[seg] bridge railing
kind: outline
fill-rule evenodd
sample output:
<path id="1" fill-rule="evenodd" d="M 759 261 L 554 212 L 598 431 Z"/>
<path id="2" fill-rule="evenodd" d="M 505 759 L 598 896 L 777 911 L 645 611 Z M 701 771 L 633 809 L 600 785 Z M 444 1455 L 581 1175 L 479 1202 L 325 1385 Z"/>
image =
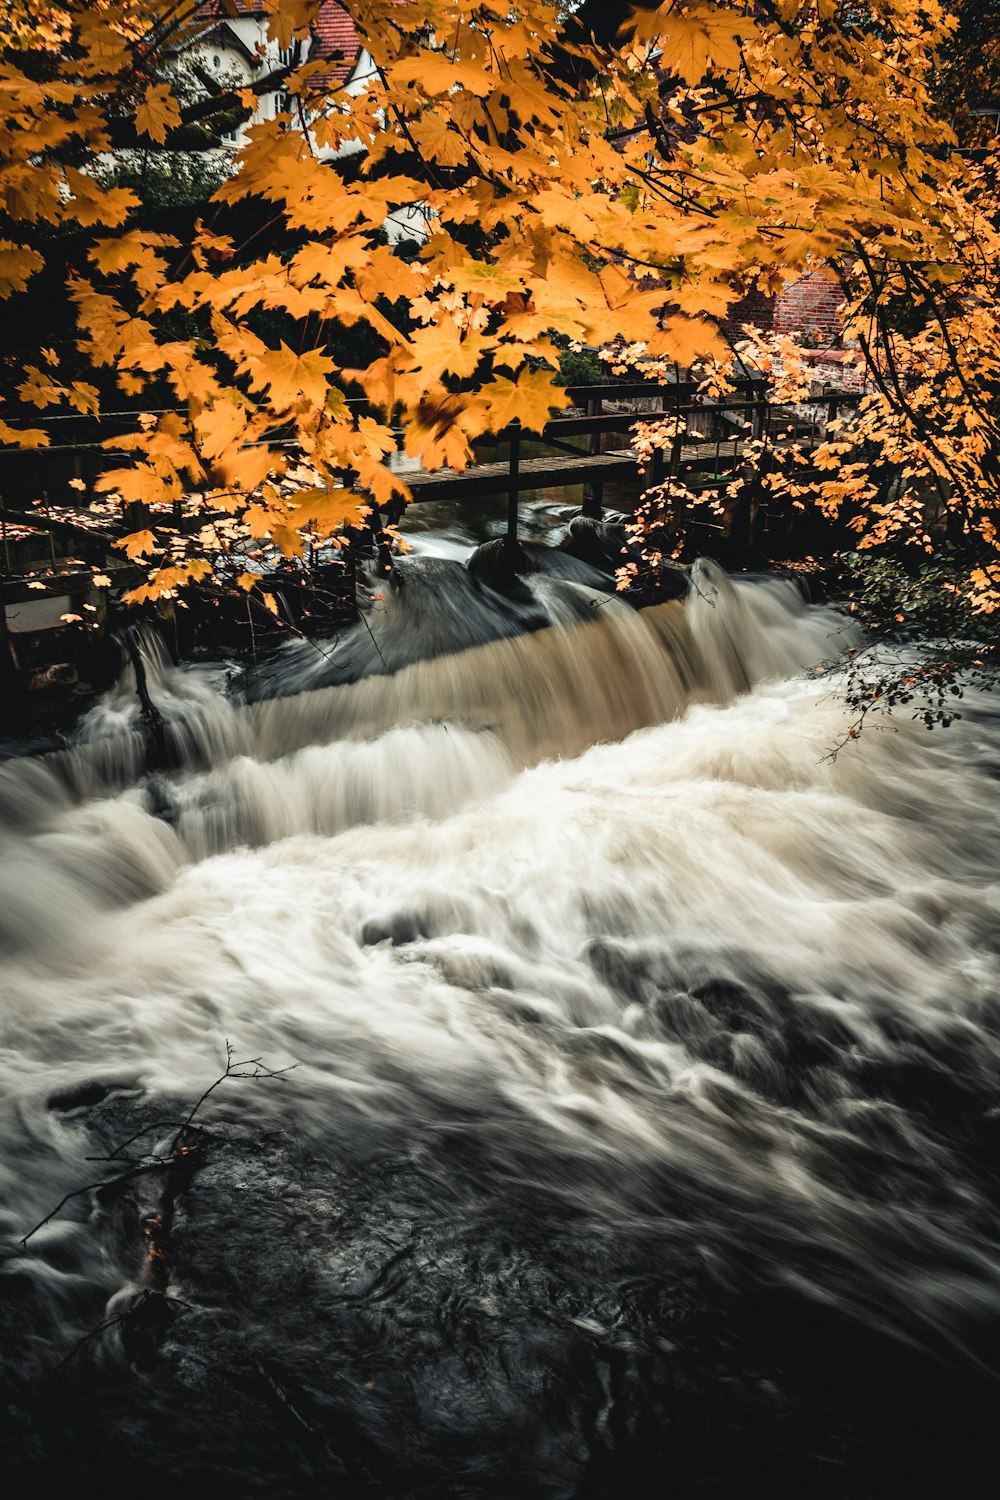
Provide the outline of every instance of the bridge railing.
<path id="1" fill-rule="evenodd" d="M 575 412 L 551 418 L 538 432 L 529 433 L 517 423 L 494 435 L 492 441 L 507 444 L 506 476 L 496 473 L 498 465 L 473 465 L 462 474 L 449 477 L 447 487 L 414 478 L 414 499 L 435 495 L 459 499 L 487 490 L 507 490 L 507 538 L 517 540 L 520 492 L 546 484 L 584 485 L 583 513 L 601 515 L 605 480 L 629 471 L 629 444 L 614 452 L 620 468 L 610 461 L 604 442 L 611 433 L 628 433 L 638 422 L 676 419 L 679 428 L 668 453 L 655 449 L 650 460 L 650 484 L 660 483 L 666 476 L 699 475 L 704 486 L 715 483 L 740 462 L 746 437 L 772 436 L 778 423 L 793 424 L 808 446 L 815 446 L 831 418 L 857 405 L 861 395 L 827 387 L 803 402 L 776 404 L 768 399 L 763 378 L 737 379 L 728 395 L 711 399 L 691 380 L 620 382 L 568 387 Z M 108 439 L 72 440 L 73 425 L 87 420 L 74 413 L 35 419 L 49 426 L 57 440 L 48 447 L 30 450 L 0 448 L 0 512 L 29 521 L 37 516 L 37 499 L 85 506 L 93 497 L 95 479 L 106 469 L 128 460 L 129 454 L 104 446 Z M 549 462 L 524 458 L 522 443 L 527 436 L 560 454 Z M 138 411 L 126 410 L 103 413 L 102 426 L 119 424 L 122 433 L 133 429 Z M 145 523 L 139 506 L 122 515 L 122 529 L 135 529 Z M 359 399 L 350 403 L 362 409 L 368 404 Z M 157 415 L 185 408 L 163 408 Z"/>

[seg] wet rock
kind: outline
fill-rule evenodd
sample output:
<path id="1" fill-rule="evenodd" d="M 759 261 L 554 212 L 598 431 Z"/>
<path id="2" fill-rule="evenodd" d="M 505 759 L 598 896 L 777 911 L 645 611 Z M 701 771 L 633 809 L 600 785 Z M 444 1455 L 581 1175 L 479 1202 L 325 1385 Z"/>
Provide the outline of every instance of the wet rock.
<path id="1" fill-rule="evenodd" d="M 110 1094 L 130 1089 L 134 1086 L 127 1082 L 104 1082 L 88 1080 L 56 1092 L 49 1096 L 47 1103 L 48 1108 L 54 1111 L 64 1113 L 83 1108 L 90 1108 L 104 1101 Z"/>
<path id="2" fill-rule="evenodd" d="M 619 523 L 578 515 L 571 520 L 563 547 L 567 552 L 610 576 L 623 564 L 628 548 L 627 537 L 623 526 Z"/>
<path id="3" fill-rule="evenodd" d="M 533 559 L 521 544 L 512 545 L 505 539 L 492 539 L 476 548 L 468 560 L 467 567 L 470 578 L 479 588 L 486 587 L 504 595 L 519 594 L 525 598 L 529 597 L 521 584 L 521 579 L 536 570 Z"/>
<path id="4" fill-rule="evenodd" d="M 373 946 L 388 940 L 393 946 L 401 946 L 432 935 L 431 926 L 425 915 L 418 912 L 406 911 L 393 913 L 385 917 L 369 919 L 362 928 L 362 945 Z"/>

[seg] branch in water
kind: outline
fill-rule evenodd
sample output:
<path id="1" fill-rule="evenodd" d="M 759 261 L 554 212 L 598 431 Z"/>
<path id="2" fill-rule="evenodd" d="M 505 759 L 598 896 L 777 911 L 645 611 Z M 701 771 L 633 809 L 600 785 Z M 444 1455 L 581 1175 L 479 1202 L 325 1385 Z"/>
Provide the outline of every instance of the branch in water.
<path id="1" fill-rule="evenodd" d="M 29 1240 L 56 1217 L 67 1203 L 90 1192 L 107 1192 L 121 1187 L 138 1177 L 169 1168 L 178 1158 L 191 1155 L 191 1148 L 184 1144 L 186 1134 L 192 1130 L 197 1115 L 211 1094 L 227 1079 L 236 1078 L 243 1079 L 280 1078 L 299 1065 L 293 1064 L 281 1069 L 268 1068 L 259 1056 L 235 1062 L 232 1044 L 226 1039 L 226 1068 L 201 1095 L 177 1130 L 167 1154 L 155 1153 L 140 1159 L 121 1158 L 128 1163 L 126 1170 L 114 1176 L 84 1185 L 67 1193 L 50 1212 L 23 1236 L 19 1242 L 23 1249 Z M 85 1158 L 91 1160 L 115 1161 L 123 1150 L 157 1126 L 150 1124 L 113 1147 L 109 1156 Z M 202 1149 L 207 1138 L 202 1131 L 203 1140 Z"/>

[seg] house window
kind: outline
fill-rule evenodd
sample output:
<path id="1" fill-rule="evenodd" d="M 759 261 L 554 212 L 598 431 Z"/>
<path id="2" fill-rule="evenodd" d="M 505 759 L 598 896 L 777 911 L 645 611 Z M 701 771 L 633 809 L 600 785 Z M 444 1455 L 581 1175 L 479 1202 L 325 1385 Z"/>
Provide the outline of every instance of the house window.
<path id="1" fill-rule="evenodd" d="M 1000 134 L 1000 106 L 987 106 L 971 110 L 972 115 L 980 120 L 989 127 L 994 135 Z"/>

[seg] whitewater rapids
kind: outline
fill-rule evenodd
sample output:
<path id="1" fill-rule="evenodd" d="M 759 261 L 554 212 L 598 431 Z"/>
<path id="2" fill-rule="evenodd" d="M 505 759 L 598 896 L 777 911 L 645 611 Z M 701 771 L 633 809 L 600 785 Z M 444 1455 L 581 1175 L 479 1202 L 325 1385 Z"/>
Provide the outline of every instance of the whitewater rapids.
<path id="1" fill-rule="evenodd" d="M 524 1206 L 601 1263 L 602 1296 L 629 1283 L 641 1245 L 645 1278 L 677 1265 L 708 1301 L 765 1290 L 965 1369 L 987 1369 L 1000 1307 L 1000 1237 L 995 1176 L 1000 1052 L 1000 722 L 986 698 L 946 733 L 899 721 L 839 750 L 850 722 L 830 680 L 809 670 L 858 640 L 835 610 L 805 607 L 789 584 L 732 582 L 704 567 L 688 602 L 639 613 L 598 597 L 581 619 L 582 586 L 538 580 L 552 622 L 545 629 L 345 686 L 249 706 L 231 703 L 211 674 L 150 661 L 151 689 L 171 727 L 174 770 L 149 771 L 128 672 L 65 753 L 0 765 L 0 1198 L 7 1270 L 29 1310 L 11 1363 L 30 1384 L 135 1283 L 139 1251 L 91 1198 L 78 1199 L 21 1250 L 18 1238 L 91 1173 L 87 1097 L 191 1102 L 219 1073 L 224 1044 L 293 1071 L 280 1083 L 226 1084 L 205 1116 L 261 1132 L 286 1131 L 340 1166 L 403 1160 L 475 1223 L 490 1276 L 491 1318 L 526 1292 L 515 1223 Z M 614 1494 L 627 1439 L 604 1489 L 568 1439 L 547 1460 L 556 1483 L 513 1469 L 495 1492 L 465 1459 L 460 1484 L 441 1457 L 463 1425 L 503 1432 L 513 1403 L 525 1452 L 543 1377 L 517 1384 L 535 1346 L 525 1334 L 497 1417 L 491 1383 L 434 1354 L 435 1416 L 422 1418 L 426 1495 Z M 684 1335 L 645 1309 L 635 1329 L 584 1292 L 556 1303 L 565 1336 L 623 1348 L 626 1334 L 664 1362 Z M 173 1352 L 220 1316 L 192 1261 L 176 1256 L 173 1290 L 189 1309 L 158 1357 L 180 1387 L 194 1379 Z M 325 1358 L 321 1315 L 293 1357 L 258 1304 L 259 1336 L 309 1392 L 299 1361 Z M 358 1245 L 326 1240 L 315 1271 L 326 1297 L 356 1282 Z M 453 1263 L 447 1285 L 476 1311 L 448 1313 L 460 1329 L 481 1314 L 483 1270 Z M 313 1459 L 267 1481 L 288 1495 L 316 1484 Z M 371 1458 L 351 1493 L 400 1494 Z M 334 1210 L 307 1194 L 297 1210 L 311 1238 Z M 121 1362 L 111 1331 L 86 1357 Z M 435 1233 L 432 1194 L 409 1217 Z M 392 1412 L 365 1439 L 391 1448 Z M 831 1494 L 868 1494 L 851 1476 Z"/>

